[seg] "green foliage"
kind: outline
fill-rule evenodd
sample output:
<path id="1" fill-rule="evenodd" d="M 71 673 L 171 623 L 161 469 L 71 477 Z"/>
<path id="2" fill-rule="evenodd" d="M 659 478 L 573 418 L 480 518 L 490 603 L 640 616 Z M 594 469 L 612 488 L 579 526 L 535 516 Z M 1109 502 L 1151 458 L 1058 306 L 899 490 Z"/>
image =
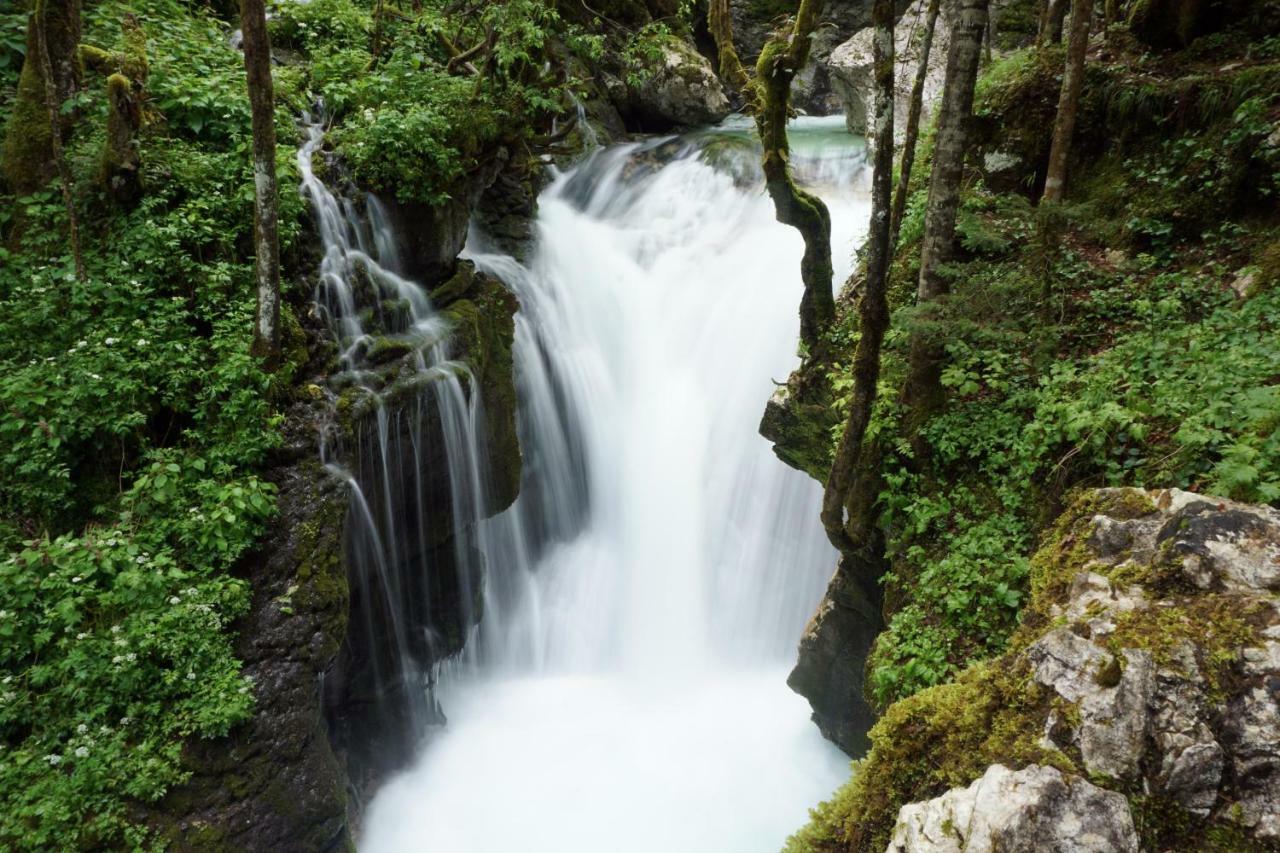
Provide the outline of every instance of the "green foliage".
<path id="1" fill-rule="evenodd" d="M 65 208 L 54 186 L 0 204 L 6 247 L 0 269 L 0 545 L 0 788 L 6 792 L 0 819 L 0 846 L 9 849 L 114 849 L 149 844 L 131 804 L 156 800 L 185 777 L 179 758 L 185 738 L 222 736 L 252 711 L 252 685 L 242 679 L 228 626 L 248 608 L 248 588 L 230 570 L 255 542 L 274 511 L 274 487 L 260 476 L 267 452 L 278 443 L 270 400 L 291 368 L 271 379 L 248 354 L 253 310 L 252 259 L 253 186 L 242 60 L 219 23 L 183 3 L 142 0 L 130 6 L 145 22 L 150 41 L 147 120 L 139 137 L 146 193 L 130 212 L 99 201 L 92 177 L 101 138 L 93 128 L 105 108 L 100 87 L 87 88 L 81 107 L 86 118 L 70 141 L 69 160 L 76 171 L 87 278 L 76 280 L 65 242 Z M 86 10 L 86 42 L 110 46 L 118 41 L 123 4 L 103 3 Z M 301 199 L 286 190 L 280 196 L 282 248 L 287 255 L 300 230 Z M 292 135 L 282 134 L 278 168 L 285 188 L 294 181 Z M 279 126 L 293 127 L 286 105 Z"/>
<path id="2" fill-rule="evenodd" d="M 441 202 L 449 197 L 458 180 L 476 167 L 485 147 L 496 141 L 499 131 L 498 116 L 486 105 L 476 105 L 472 99 L 474 84 L 462 77 L 450 75 L 408 52 L 397 49 L 373 76 L 335 79 L 324 92 L 349 110 L 342 124 L 330 137 L 358 180 L 375 191 L 394 194 L 403 201 Z M 329 73 L 343 63 L 355 64 L 359 55 L 350 51 L 334 56 L 324 70 Z"/>
<path id="3" fill-rule="evenodd" d="M 287 3 L 273 26 L 287 41 L 310 54 L 312 87 L 336 123 L 328 139 L 357 182 L 368 189 L 409 202 L 441 203 L 461 191 L 464 178 L 478 169 L 502 144 L 530 139 L 536 126 L 562 111 L 567 83 L 546 67 L 551 44 L 559 43 L 588 54 L 599 48 L 599 40 L 563 23 L 552 5 L 540 0 L 514 0 L 485 4 L 481 13 L 454 20 L 430 3 L 410 20 L 387 18 L 379 35 L 378 56 L 374 56 L 367 10 L 347 0 L 325 0 L 323 13 L 313 4 Z M 451 51 L 463 52 L 479 47 L 468 62 L 450 65 Z"/>
<path id="4" fill-rule="evenodd" d="M 295 0 L 285 0 L 276 5 L 276 14 L 269 20 L 269 32 L 273 48 L 286 48 L 310 52 L 322 45 L 336 44 L 367 48 L 374 29 L 369 9 L 350 0 L 312 0 L 306 3 Z"/>
<path id="5" fill-rule="evenodd" d="M 0 107 L 7 106 L 8 90 L 16 86 L 26 50 L 25 37 L 28 13 L 18 3 L 0 12 L 0 94 Z"/>
<path id="6" fill-rule="evenodd" d="M 898 399 L 907 339 L 928 336 L 947 349 L 942 381 L 950 397 L 948 409 L 901 439 L 900 406 L 878 405 L 871 430 L 890 449 L 881 466 L 885 487 L 879 499 L 892 568 L 885 580 L 890 620 L 869 661 L 869 694 L 881 708 L 928 685 L 943 683 L 971 661 L 998 654 L 1018 623 L 1034 535 L 1057 496 L 1074 484 L 1174 486 L 1250 501 L 1280 501 L 1280 340 L 1274 324 L 1280 305 L 1275 289 L 1254 283 L 1245 300 L 1229 285 L 1247 274 L 1261 282 L 1263 265 L 1249 266 L 1250 247 L 1265 244 L 1275 224 L 1264 216 L 1276 192 L 1276 151 L 1265 140 L 1274 130 L 1276 75 L 1242 68 L 1213 79 L 1185 78 L 1133 84 L 1122 67 L 1090 115 L 1138 129 L 1086 169 L 1078 168 L 1074 204 L 1050 216 L 1034 210 L 1020 193 L 998 194 L 977 185 L 966 190 L 956 227 L 961 256 L 946 269 L 954 294 L 926 312 L 910 306 L 915 270 L 910 261 L 921 231 L 924 192 L 914 194 L 905 219 L 892 291 L 898 305 L 888 343 L 881 398 Z M 987 121 L 1021 120 L 1051 96 L 1053 73 L 1042 51 L 1026 50 L 1010 55 L 989 68 L 979 85 L 978 111 Z M 841 404 L 843 368 L 836 364 L 826 377 Z M 1117 260 L 1117 243 L 1136 254 Z M 1166 99 L 1174 91 L 1181 113 Z"/>
<path id="7" fill-rule="evenodd" d="M 626 81 L 629 86 L 638 87 L 644 84 L 653 73 L 653 68 L 663 61 L 669 40 L 673 38 L 671 30 L 664 22 L 658 21 L 647 24 L 628 39 L 621 56 L 626 70 Z"/>

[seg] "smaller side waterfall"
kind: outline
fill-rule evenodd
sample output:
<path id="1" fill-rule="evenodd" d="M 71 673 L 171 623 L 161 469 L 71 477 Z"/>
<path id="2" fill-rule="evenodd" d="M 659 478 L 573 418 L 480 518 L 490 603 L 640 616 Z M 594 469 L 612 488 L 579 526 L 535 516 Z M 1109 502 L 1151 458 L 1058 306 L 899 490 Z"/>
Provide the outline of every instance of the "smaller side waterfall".
<path id="1" fill-rule="evenodd" d="M 480 521 L 490 513 L 483 405 L 467 364 L 453 358 L 450 322 L 434 309 L 425 287 L 403 276 L 396 235 L 382 206 L 374 195 L 339 196 L 314 174 L 313 162 L 323 142 L 322 124 L 306 119 L 306 140 L 296 155 L 304 193 L 314 214 L 322 251 L 314 305 L 336 342 L 339 371 L 329 378 L 350 437 L 322 447 L 322 461 L 331 472 L 348 483 L 351 495 L 345 534 L 351 596 L 349 635 L 324 691 L 337 738 L 354 753 L 354 764 L 391 769 L 405 759 L 428 726 L 443 720 L 432 692 L 438 662 L 460 651 L 481 614 L 483 564 Z"/>

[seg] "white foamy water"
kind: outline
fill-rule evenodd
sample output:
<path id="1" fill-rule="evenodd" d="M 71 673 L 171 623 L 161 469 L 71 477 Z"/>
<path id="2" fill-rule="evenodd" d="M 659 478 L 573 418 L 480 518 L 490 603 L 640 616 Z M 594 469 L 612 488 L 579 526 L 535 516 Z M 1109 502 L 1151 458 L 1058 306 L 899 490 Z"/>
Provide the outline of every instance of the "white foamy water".
<path id="1" fill-rule="evenodd" d="M 432 735 L 412 769 L 387 783 L 367 810 L 361 850 L 447 853 L 646 851 L 747 853 L 774 850 L 847 775 L 847 760 L 811 725 L 808 705 L 784 684 L 803 625 L 820 598 L 836 559 L 818 524 L 819 486 L 778 461 L 756 429 L 766 401 L 797 361 L 800 237 L 775 221 L 771 204 L 758 185 L 742 180 L 754 157 L 733 130 L 690 140 L 604 149 L 548 187 L 541 200 L 535 253 L 526 267 L 471 244 L 472 259 L 507 283 L 520 298 L 516 351 L 525 475 L 520 498 L 508 512 L 486 523 L 477 543 L 487 565 L 484 618 L 463 659 L 443 674 L 437 693 L 450 724 Z M 794 135 L 796 167 L 832 207 L 838 283 L 843 281 L 867 216 L 860 146 L 831 120 L 803 124 Z"/>

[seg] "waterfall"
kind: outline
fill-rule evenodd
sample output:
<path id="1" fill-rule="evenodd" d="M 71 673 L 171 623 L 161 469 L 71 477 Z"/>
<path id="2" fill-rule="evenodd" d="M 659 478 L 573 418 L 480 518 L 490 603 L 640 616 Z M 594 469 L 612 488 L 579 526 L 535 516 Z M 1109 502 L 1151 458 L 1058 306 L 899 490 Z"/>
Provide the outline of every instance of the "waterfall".
<path id="1" fill-rule="evenodd" d="M 348 485 L 351 498 L 344 530 L 351 591 L 350 624 L 335 678 L 326 683 L 326 704 L 354 717 L 338 724 L 365 729 L 346 739 L 372 741 L 367 731 L 378 730 L 386 747 L 401 748 L 422 738 L 429 726 L 442 720 L 431 689 L 438 661 L 460 650 L 477 620 L 484 554 L 480 520 L 489 514 L 488 466 L 483 447 L 484 414 L 467 365 L 452 358 L 449 325 L 434 309 L 424 287 L 403 275 L 396 236 L 381 202 L 372 195 L 337 196 L 314 172 L 313 161 L 323 144 L 323 124 L 304 115 L 305 140 L 297 155 L 302 193 L 310 204 L 322 251 L 314 304 L 337 346 L 338 372 L 329 378 L 330 385 L 345 392 L 340 405 L 350 419 L 353 447 L 321 446 L 324 465 Z M 394 767 L 399 761 L 374 758 L 365 761 Z"/>
<path id="2" fill-rule="evenodd" d="M 776 850 L 847 774 L 846 761 L 809 723 L 807 704 L 784 685 L 800 634 L 836 562 L 819 524 L 820 488 L 776 459 L 755 429 L 766 400 L 797 362 L 800 237 L 777 221 L 761 187 L 748 125 L 732 124 L 694 135 L 596 149 L 582 164 L 556 176 L 540 198 L 535 247 L 526 265 L 487 249 L 482 234 L 472 234 L 467 254 L 477 266 L 505 282 L 519 297 L 515 349 L 524 473 L 519 499 L 493 519 L 473 510 L 462 513 L 485 568 L 483 616 L 462 653 L 445 668 L 435 691 L 450 722 L 426 743 L 413 768 L 388 782 L 368 808 L 361 848 L 372 851 L 755 851 Z M 844 281 L 867 216 L 863 150 L 837 120 L 802 120 L 792 128 L 795 172 L 831 205 L 837 281 Z M 472 439 L 464 450 L 478 485 L 484 476 Z M 350 245 L 342 253 L 365 267 L 370 262 Z M 386 526 L 386 536 L 413 536 L 413 530 Z M 399 288 L 391 267 L 382 289 Z"/>

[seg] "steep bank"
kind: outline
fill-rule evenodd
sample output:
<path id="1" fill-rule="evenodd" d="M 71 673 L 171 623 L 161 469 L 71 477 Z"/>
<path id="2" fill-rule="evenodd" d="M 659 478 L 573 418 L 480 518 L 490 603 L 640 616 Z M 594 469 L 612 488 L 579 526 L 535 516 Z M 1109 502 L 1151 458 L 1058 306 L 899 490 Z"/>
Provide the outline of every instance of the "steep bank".
<path id="1" fill-rule="evenodd" d="M 1280 562 L 1280 511 L 1182 492 L 1115 489 L 1087 493 L 1065 511 L 1032 561 L 1031 592 L 1020 627 L 1002 656 L 965 669 L 951 683 L 931 688 L 893 705 L 871 732 L 872 747 L 850 784 L 816 811 L 814 823 L 793 838 L 788 850 L 954 850 L 994 843 L 1012 849 L 1105 849 L 1268 850 L 1280 845 L 1280 755 L 1276 748 L 1280 711 L 1273 688 L 1280 675 Z"/>
<path id="2" fill-rule="evenodd" d="M 1167 484 L 1265 505 L 1280 496 L 1276 383 L 1276 215 L 1278 74 L 1275 12 L 1263 4 L 1224 31 L 1206 20 L 1177 44 L 1144 42 L 1140 27 L 1117 26 L 1093 36 L 1063 205 L 1038 207 L 1063 62 L 1059 47 L 1020 50 L 986 68 L 979 84 L 957 230 L 957 260 L 947 270 L 952 295 L 928 311 L 913 307 L 928 166 L 918 172 L 889 284 L 894 316 L 864 470 L 872 472 L 869 520 L 883 544 L 861 562 L 845 561 L 806 637 L 792 682 L 805 691 L 825 732 L 856 755 L 867 745 L 855 737 L 873 709 L 884 716 L 866 770 L 794 840 L 798 849 L 884 849 L 901 805 L 977 781 L 992 762 L 1004 761 L 1013 777 L 993 770 L 989 791 L 1028 791 L 1028 803 L 1051 787 L 1060 803 L 1073 788 L 1036 771 L 1015 775 L 1045 756 L 1020 753 L 1018 731 L 993 726 L 981 762 L 926 786 L 909 768 L 878 763 L 918 748 L 919 718 L 940 720 L 950 712 L 926 703 L 952 695 L 961 706 L 980 705 L 995 693 L 974 679 L 1003 679 L 1017 659 L 999 657 L 1026 637 L 1037 605 L 1035 545 L 1079 487 Z M 848 394 L 845 366 L 855 340 L 856 277 L 841 302 L 842 322 L 772 401 L 761 426 L 785 461 L 825 479 Z M 944 409 L 920 423 L 902 403 L 909 342 L 913 336 L 937 341 L 945 348 Z M 967 809 L 987 796 L 981 787 L 917 809 L 910 849 L 931 849 L 920 832 L 943 809 Z M 1172 826 L 1235 837 L 1198 817 L 1158 819 L 1137 810 L 1133 824 L 1144 844 Z M 941 736 L 931 761 L 963 761 L 976 744 Z M 879 601 L 887 629 L 868 648 L 864 602 Z M 1225 710 L 1220 725 L 1238 725 L 1252 713 L 1239 704 Z M 1213 820 L 1237 823 L 1248 836 L 1255 823 L 1215 810 Z M 908 798 L 885 803 L 883 784 L 902 784 Z M 1206 616 L 1193 603 L 1187 619 L 1206 630 Z M 1216 805 L 1238 796 L 1223 787 Z M 1017 698 L 1006 690 L 994 705 Z"/>

